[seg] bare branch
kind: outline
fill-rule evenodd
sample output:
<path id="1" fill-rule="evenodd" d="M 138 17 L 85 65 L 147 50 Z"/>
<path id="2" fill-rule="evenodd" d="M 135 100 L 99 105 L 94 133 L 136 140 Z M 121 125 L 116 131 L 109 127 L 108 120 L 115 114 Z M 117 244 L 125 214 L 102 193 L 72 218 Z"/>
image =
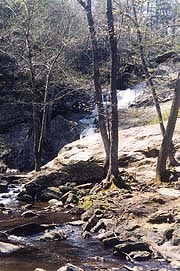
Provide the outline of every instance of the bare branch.
<path id="1" fill-rule="evenodd" d="M 80 0 L 77 0 L 81 6 L 85 9 L 87 9 L 87 5 L 84 1 Z"/>

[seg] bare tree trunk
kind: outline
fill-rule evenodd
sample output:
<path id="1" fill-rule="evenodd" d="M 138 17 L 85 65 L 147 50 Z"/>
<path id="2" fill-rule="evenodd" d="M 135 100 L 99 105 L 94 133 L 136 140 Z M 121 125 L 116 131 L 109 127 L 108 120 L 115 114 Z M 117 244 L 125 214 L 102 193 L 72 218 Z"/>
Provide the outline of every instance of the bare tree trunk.
<path id="1" fill-rule="evenodd" d="M 111 178 L 111 176 L 114 176 L 117 180 L 118 176 L 118 120 L 117 99 L 117 90 L 116 88 L 117 70 L 118 65 L 117 60 L 117 42 L 114 30 L 114 20 L 112 10 L 112 2 L 111 0 L 107 0 L 107 11 L 106 11 L 108 26 L 109 37 L 111 50 L 111 64 L 110 85 L 110 93 L 111 105 L 110 126 L 110 158 L 108 174 L 107 179 Z"/>
<path id="2" fill-rule="evenodd" d="M 180 106 L 180 76 L 179 74 L 177 81 L 175 89 L 175 92 L 171 109 L 170 114 L 167 125 L 166 129 L 161 146 L 158 159 L 156 170 L 156 181 L 159 182 L 164 181 L 168 181 L 169 177 L 168 171 L 166 170 L 166 166 L 167 160 L 172 143 L 172 139 L 176 123 Z"/>
<path id="3" fill-rule="evenodd" d="M 38 149 L 39 141 L 39 130 L 40 132 L 39 125 L 39 111 L 38 106 L 34 100 L 33 105 L 33 118 L 34 134 L 34 157 L 35 155 L 34 163 L 34 167 L 35 171 L 40 171 L 41 161 L 41 157 L 40 153 Z"/>
<path id="4" fill-rule="evenodd" d="M 154 103 L 155 105 L 159 123 L 162 136 L 164 137 L 165 133 L 165 128 L 164 126 L 162 114 L 155 87 L 147 66 L 144 50 L 143 42 L 142 39 L 142 35 L 138 21 L 135 4 L 134 0 L 132 0 L 132 4 L 134 16 L 134 20 L 133 21 L 135 25 L 137 33 L 138 40 L 140 53 L 141 60 L 144 72 L 147 79 L 147 81 L 151 89 Z M 171 146 L 169 150 L 169 157 L 171 165 L 175 165 L 174 166 L 178 164 L 174 157 L 174 147 L 172 142 L 171 141 Z"/>
<path id="5" fill-rule="evenodd" d="M 100 81 L 99 60 L 98 48 L 94 23 L 91 6 L 91 0 L 87 0 L 86 4 L 85 1 L 79 0 L 77 0 L 85 10 L 87 18 L 89 29 L 91 39 L 92 47 L 93 58 L 94 78 L 94 83 L 96 95 L 96 102 L 98 110 L 99 120 L 99 125 L 100 131 L 102 138 L 105 151 L 106 157 L 104 165 L 105 170 L 109 169 L 108 168 L 109 162 L 109 141 L 107 129 L 106 124 L 105 110 L 104 110 L 102 98 L 102 91 Z"/>

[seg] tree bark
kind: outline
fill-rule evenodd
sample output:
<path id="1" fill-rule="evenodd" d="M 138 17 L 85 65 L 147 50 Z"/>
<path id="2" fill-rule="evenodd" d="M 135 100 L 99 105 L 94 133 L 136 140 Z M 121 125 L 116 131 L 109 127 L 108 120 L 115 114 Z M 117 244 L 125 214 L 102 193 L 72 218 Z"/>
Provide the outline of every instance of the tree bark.
<path id="1" fill-rule="evenodd" d="M 99 60 L 98 46 L 97 41 L 95 28 L 94 24 L 94 20 L 92 15 L 91 0 L 87 0 L 87 3 L 81 0 L 77 0 L 85 10 L 88 23 L 91 40 L 92 45 L 93 63 L 94 77 L 93 75 L 95 89 L 96 97 L 96 102 L 98 110 L 99 122 L 99 126 L 102 139 L 105 151 L 106 156 L 105 160 L 104 165 L 105 170 L 107 170 L 109 165 L 109 140 L 106 123 L 106 119 L 104 107 L 103 108 L 102 91 L 100 81 Z"/>
<path id="2" fill-rule="evenodd" d="M 175 89 L 175 92 L 169 117 L 166 129 L 161 146 L 158 159 L 156 170 L 156 180 L 157 182 L 168 181 L 169 177 L 168 171 L 166 169 L 166 164 L 167 160 L 171 147 L 172 143 L 172 139 L 176 123 L 180 106 L 180 76 L 179 74 L 177 81 Z"/>
<path id="3" fill-rule="evenodd" d="M 114 21 L 112 9 L 112 2 L 111 0 L 107 0 L 107 8 L 106 12 L 108 25 L 108 29 L 109 37 L 111 52 L 111 63 L 110 84 L 110 94 L 111 104 L 110 125 L 110 158 L 108 174 L 107 179 L 108 177 L 109 180 L 110 176 L 115 176 L 113 177 L 118 178 L 118 119 L 117 98 L 117 91 L 116 87 L 117 71 L 118 64 L 117 61 L 117 42 L 115 33 L 114 28 Z"/>
<path id="4" fill-rule="evenodd" d="M 164 138 L 165 132 L 165 128 L 164 126 L 162 114 L 156 91 L 154 84 L 154 83 L 149 72 L 145 57 L 144 48 L 143 44 L 142 35 L 138 21 L 135 4 L 134 0 L 132 0 L 132 4 L 134 16 L 134 20 L 133 21 L 136 28 L 139 46 L 140 55 L 143 68 L 148 83 L 151 89 L 152 93 L 153 99 L 155 106 L 157 114 L 161 132 L 161 133 Z M 171 165 L 176 165 L 179 163 L 175 160 L 174 155 L 174 147 L 172 142 L 171 141 L 171 146 L 169 150 L 169 155 L 168 155 Z"/>

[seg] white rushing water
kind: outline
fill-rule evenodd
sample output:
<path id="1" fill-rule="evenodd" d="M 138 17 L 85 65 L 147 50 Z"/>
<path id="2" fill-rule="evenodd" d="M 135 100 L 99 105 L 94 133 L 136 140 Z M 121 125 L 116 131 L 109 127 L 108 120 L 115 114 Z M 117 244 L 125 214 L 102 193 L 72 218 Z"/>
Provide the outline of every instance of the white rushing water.
<path id="1" fill-rule="evenodd" d="M 17 204 L 18 202 L 17 198 L 17 194 L 22 190 L 22 186 L 11 186 L 13 187 L 9 187 L 7 192 L 3 193 L 0 193 L 0 204 L 4 204 L 6 206 L 11 207 L 11 205 L 13 206 Z"/>
<path id="2" fill-rule="evenodd" d="M 120 90 L 117 92 L 118 104 L 118 110 L 127 108 L 132 104 L 136 102 L 140 95 L 141 96 L 143 94 L 146 88 L 146 82 L 143 82 L 136 84 L 133 88 L 129 88 L 125 90 Z M 80 138 L 85 137 L 85 136 L 94 134 L 98 129 L 97 124 L 97 108 L 95 107 L 91 114 L 85 117 L 79 121 L 80 125 L 82 125 L 82 132 Z M 104 107 L 108 110 L 110 105 L 110 101 L 109 94 L 104 92 L 103 97 Z"/>

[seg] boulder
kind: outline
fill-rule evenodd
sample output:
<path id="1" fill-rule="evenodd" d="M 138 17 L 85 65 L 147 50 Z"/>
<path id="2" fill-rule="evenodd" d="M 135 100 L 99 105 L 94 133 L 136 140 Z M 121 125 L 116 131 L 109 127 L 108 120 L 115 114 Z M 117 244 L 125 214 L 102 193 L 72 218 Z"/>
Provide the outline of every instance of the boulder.
<path id="1" fill-rule="evenodd" d="M 148 218 L 148 222 L 154 224 L 168 223 L 172 223 L 175 222 L 173 214 L 167 211 L 161 212 L 163 211 L 158 211 L 154 213 Z"/>
<path id="2" fill-rule="evenodd" d="M 61 198 L 62 194 L 59 190 L 59 188 L 55 187 L 49 187 L 45 189 L 38 195 L 39 196 L 35 198 L 38 200 L 43 201 L 48 201 L 52 199 L 60 200 L 59 199 Z"/>
<path id="3" fill-rule="evenodd" d="M 126 243 L 119 244 L 115 246 L 114 251 L 114 255 L 118 256 L 122 258 L 125 258 L 128 253 L 128 255 L 131 254 L 132 256 L 135 251 L 136 253 L 134 255 L 138 255 L 136 254 L 138 251 L 138 253 L 141 252 L 141 254 L 139 254 L 143 259 L 143 252 L 144 254 L 144 260 L 148 260 L 147 259 L 146 257 L 150 258 L 152 253 L 148 244 L 147 243 L 137 242 L 124 242 Z"/>
<path id="4" fill-rule="evenodd" d="M 58 199 L 62 193 L 74 190 L 70 184 L 78 184 L 76 185 L 88 184 L 87 187 L 91 187 L 93 183 L 100 181 L 104 175 L 104 170 L 101 164 L 97 161 L 95 157 L 93 158 L 91 154 L 91 149 L 89 153 L 87 145 L 78 149 L 78 145 L 73 142 L 72 144 L 68 144 L 62 149 L 57 157 L 53 160 L 43 167 L 41 172 L 37 174 L 35 173 L 29 182 L 25 186 L 25 191 L 19 194 L 19 198 L 23 201 L 25 201 L 26 195 L 30 195 L 33 199 L 44 200 L 49 200 L 53 198 Z M 59 191 L 56 193 L 52 192 L 51 194 L 48 187 L 59 187 Z M 68 201 L 76 201 L 74 195 L 72 200 L 68 199 Z M 64 184 L 69 183 L 69 186 Z M 60 199 L 64 202 L 66 200 Z M 29 201 L 31 200 L 27 198 Z"/>
<path id="5" fill-rule="evenodd" d="M 9 254 L 19 250 L 23 247 L 16 245 L 4 242 L 0 242 L 0 255 L 3 254 Z"/>
<path id="6" fill-rule="evenodd" d="M 119 244 L 120 243 L 120 239 L 118 237 L 114 236 L 112 237 L 105 238 L 101 241 L 103 241 L 104 246 L 108 248 L 112 248 Z"/>
<path id="7" fill-rule="evenodd" d="M 22 236 L 31 236 L 37 234 L 46 230 L 48 228 L 46 227 L 32 222 L 32 223 L 25 224 L 14 228 L 8 231 L 7 233 L 11 235 Z"/>

